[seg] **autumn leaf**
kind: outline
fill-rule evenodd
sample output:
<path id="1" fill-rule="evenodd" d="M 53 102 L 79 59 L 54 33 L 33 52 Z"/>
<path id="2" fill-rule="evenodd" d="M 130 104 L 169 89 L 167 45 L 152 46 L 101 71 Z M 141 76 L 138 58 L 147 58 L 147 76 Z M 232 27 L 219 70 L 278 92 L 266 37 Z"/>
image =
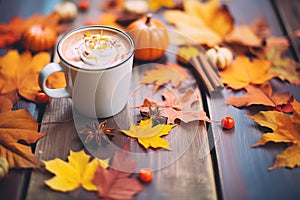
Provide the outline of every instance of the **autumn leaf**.
<path id="1" fill-rule="evenodd" d="M 275 161 L 274 165 L 268 170 L 272 170 L 277 168 L 280 167 L 288 167 L 292 168 L 298 166 L 300 166 L 300 161 L 299 163 L 300 157 L 300 153 L 299 155 L 300 149 L 300 144 L 295 144 L 291 146 L 290 146 L 287 148 L 281 153 L 277 155 Z"/>
<path id="2" fill-rule="evenodd" d="M 90 156 L 84 153 L 84 149 L 78 152 L 73 152 L 71 149 L 68 159 L 68 163 L 58 158 L 48 161 L 44 161 L 45 166 L 46 170 L 56 175 L 50 179 L 45 181 L 45 184 L 49 186 L 51 189 L 59 191 L 64 192 L 72 191 L 81 186 L 85 189 L 89 191 L 97 191 L 97 187 L 92 181 L 98 166 L 102 168 L 107 168 L 109 159 L 104 160 L 94 159 L 90 162 Z"/>
<path id="3" fill-rule="evenodd" d="M 10 168 L 30 168 L 39 166 L 38 160 L 32 152 L 31 146 L 27 145 L 34 143 L 46 134 L 37 132 L 38 124 L 26 110 L 18 110 L 16 111 L 11 111 L 0 113 L 0 132 L 1 136 L 0 139 L 0 157 L 4 157 L 8 160 Z M 22 144 L 18 142 L 23 141 Z"/>
<path id="4" fill-rule="evenodd" d="M 250 51 L 253 51 L 253 47 L 260 50 L 264 51 L 269 48 L 278 47 L 285 47 L 289 46 L 289 42 L 287 38 L 283 37 L 273 36 L 271 32 L 271 30 L 266 20 L 262 18 L 257 18 L 249 25 L 244 24 L 237 26 L 234 27 L 233 31 L 226 35 L 225 40 L 228 43 L 232 45 L 233 44 L 242 45 L 247 47 L 251 47 Z"/>
<path id="5" fill-rule="evenodd" d="M 271 63 L 271 67 L 269 70 L 269 72 L 276 74 L 278 78 L 282 80 L 286 80 L 293 84 L 300 85 L 300 72 L 296 69 L 300 69 L 300 64 L 291 58 L 282 56 L 282 55 L 287 49 L 288 48 L 280 47 L 271 48 L 264 54 L 264 58 L 268 59 Z"/>
<path id="6" fill-rule="evenodd" d="M 186 123 L 199 120 L 205 121 L 209 121 L 209 119 L 206 115 L 206 113 L 198 108 L 193 108 L 193 104 L 195 107 L 199 101 L 199 90 L 194 90 L 196 91 L 189 90 L 182 94 L 175 90 L 165 90 L 162 94 L 164 101 L 158 102 L 148 98 L 145 99 L 142 105 L 138 106 L 133 106 L 133 108 L 139 108 L 142 113 L 147 113 L 151 107 L 158 108 L 161 116 L 167 117 L 167 121 L 170 125 L 174 123 L 177 118 Z"/>
<path id="7" fill-rule="evenodd" d="M 271 29 L 266 19 L 262 18 L 257 18 L 253 20 L 253 21 L 250 25 L 250 27 L 249 27 L 252 31 L 261 41 L 261 48 L 265 49 L 264 50 L 264 51 L 269 48 L 280 47 L 287 47 L 290 45 L 288 40 L 286 37 L 278 36 L 273 36 L 271 32 Z M 244 36 L 244 40 L 250 39 Z"/>
<path id="8" fill-rule="evenodd" d="M 151 11 L 152 10 L 154 12 L 158 10 L 163 7 L 168 8 L 172 8 L 176 5 L 174 1 L 172 0 L 167 0 L 163 1 L 159 0 L 148 0 L 148 4 Z"/>
<path id="9" fill-rule="evenodd" d="M 276 76 L 274 74 L 269 72 L 268 70 L 270 69 L 271 64 L 268 60 L 262 59 L 253 59 L 251 62 L 248 57 L 244 56 L 237 56 L 234 62 L 224 70 L 220 71 L 220 75 L 224 84 L 226 84 L 233 89 L 236 90 L 244 88 L 250 84 L 261 84 L 271 79 Z"/>
<path id="10" fill-rule="evenodd" d="M 292 99 L 294 99 L 287 93 L 273 93 L 272 90 L 271 84 L 267 82 L 259 86 L 251 85 L 249 85 L 245 87 L 246 93 L 245 95 L 238 97 L 240 96 L 235 96 L 229 97 L 226 101 L 226 103 L 240 108 L 241 107 L 255 105 L 262 105 L 266 106 L 271 107 L 278 110 L 279 111 L 287 112 L 288 113 L 293 111 L 293 110 L 290 104 Z"/>
<path id="11" fill-rule="evenodd" d="M 10 111 L 13 107 L 13 102 L 17 102 L 16 97 L 14 93 L 6 93 L 8 94 L 0 95 L 0 103 L 1 101 L 0 108 L 0 113 L 3 112 Z M 0 90 L 0 94 L 2 94 L 1 89 Z"/>
<path id="12" fill-rule="evenodd" d="M 97 168 L 93 181 L 98 188 L 98 196 L 107 199 L 115 199 L 117 200 L 132 199 L 135 194 L 141 191 L 145 187 L 135 178 L 130 177 L 136 168 L 136 162 L 131 158 L 129 153 L 125 151 L 119 151 L 115 153 L 112 164 L 107 170 L 101 167 Z"/>
<path id="13" fill-rule="evenodd" d="M 262 46 L 262 40 L 258 37 L 255 34 L 248 25 L 241 25 L 239 26 L 235 26 L 232 32 L 230 32 L 227 36 L 226 34 L 225 40 L 227 43 L 234 44 L 238 44 L 246 46 L 254 47 L 258 47 Z"/>
<path id="14" fill-rule="evenodd" d="M 271 30 L 268 23 L 266 19 L 262 18 L 258 18 L 254 19 L 250 25 L 250 28 L 255 35 L 260 38 L 266 38 L 271 35 Z"/>
<path id="15" fill-rule="evenodd" d="M 11 19 L 10 23 L 8 24 L 1 23 L 0 26 L 0 32 L 1 36 L 0 41 L 0 48 L 3 48 L 13 44 L 19 40 L 24 30 L 35 24 L 46 25 L 52 28 L 58 33 L 62 32 L 66 27 L 67 26 L 61 25 L 59 23 L 60 19 L 59 15 L 55 14 L 56 13 L 51 13 L 51 14 L 43 16 L 44 15 L 37 14 L 33 15 L 30 17 L 26 19 L 20 18 L 22 17 L 17 16 Z"/>
<path id="16" fill-rule="evenodd" d="M 43 52 L 33 55 L 29 51 L 20 54 L 15 50 L 10 50 L 5 56 L 0 58 L 0 95 L 7 95 L 13 103 L 15 103 L 17 94 L 18 94 L 27 99 L 33 101 L 35 101 L 36 94 L 41 90 L 38 84 L 38 76 L 40 71 L 44 66 L 50 62 L 50 57 L 49 53 Z M 57 80 L 53 78 L 48 80 L 49 84 Z"/>
<path id="17" fill-rule="evenodd" d="M 284 151 L 276 156 L 275 162 L 273 166 L 268 169 L 272 170 L 281 167 L 287 167 L 292 168 L 300 165 L 300 158 L 299 154 L 300 150 L 300 103 L 295 100 L 292 104 L 294 109 L 294 113 L 292 115 L 288 115 L 281 112 L 273 111 L 261 111 L 257 114 L 253 116 L 246 116 L 257 122 L 259 125 L 270 128 L 273 132 L 268 132 L 262 135 L 258 142 L 253 145 L 253 147 L 264 145 L 269 142 L 280 143 L 284 142 L 290 144 Z"/>
<path id="18" fill-rule="evenodd" d="M 147 71 L 141 82 L 141 84 L 151 84 L 155 83 L 154 91 L 152 92 L 156 93 L 160 87 L 166 85 L 170 82 L 175 88 L 177 87 L 184 81 L 189 77 L 187 73 L 187 70 L 180 66 L 176 64 L 170 64 L 168 63 L 167 65 L 157 64 L 155 69 Z"/>
<path id="19" fill-rule="evenodd" d="M 226 6 L 219 6 L 218 0 L 211 0 L 206 2 L 194 1 L 184 1 L 183 4 L 184 11 L 174 10 L 169 10 L 164 12 L 164 17 L 168 23 L 175 25 L 176 29 L 183 34 L 194 40 L 196 42 L 200 44 L 205 44 L 211 47 L 222 42 L 224 38 L 228 33 L 232 31 L 233 25 L 234 20 Z"/>
<path id="20" fill-rule="evenodd" d="M 136 138 L 141 145 L 145 148 L 148 149 L 149 147 L 158 148 L 164 148 L 168 150 L 170 150 L 169 146 L 168 141 L 160 137 L 163 136 L 168 135 L 170 131 L 175 125 L 170 125 L 160 124 L 153 127 L 152 126 L 152 119 L 147 119 L 149 120 L 141 120 L 139 125 L 137 126 L 133 124 L 130 124 L 130 129 L 128 130 L 119 130 L 122 132 L 126 135 L 133 138 Z"/>

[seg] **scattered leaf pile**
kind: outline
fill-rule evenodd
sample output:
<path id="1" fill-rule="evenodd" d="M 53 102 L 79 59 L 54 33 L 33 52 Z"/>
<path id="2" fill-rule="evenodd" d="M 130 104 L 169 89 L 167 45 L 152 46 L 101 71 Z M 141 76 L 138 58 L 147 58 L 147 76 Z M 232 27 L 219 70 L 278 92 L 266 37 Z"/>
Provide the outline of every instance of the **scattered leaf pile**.
<path id="1" fill-rule="evenodd" d="M 90 162 L 90 156 L 88 155 L 82 150 L 78 152 L 73 152 L 71 149 L 68 159 L 68 163 L 58 158 L 48 161 L 44 161 L 45 166 L 46 170 L 47 170 L 55 175 L 54 177 L 50 179 L 45 181 L 45 184 L 48 185 L 51 189 L 64 192 L 72 191 L 81 186 L 85 189 L 89 191 L 97 191 L 97 187 L 92 181 L 95 173 L 98 167 L 105 168 L 108 166 L 108 160 L 102 160 L 94 159 Z"/>
<path id="2" fill-rule="evenodd" d="M 132 199 L 134 195 L 142 190 L 145 185 L 139 182 L 137 178 L 131 176 L 136 169 L 136 162 L 132 159 L 127 151 L 121 150 L 115 153 L 111 165 L 108 165 L 109 159 L 101 160 L 95 158 L 91 160 L 91 156 L 86 154 L 83 150 L 74 153 L 71 149 L 68 159 L 68 163 L 58 158 L 54 159 L 55 160 L 44 161 L 45 169 L 55 175 L 53 178 L 45 181 L 45 184 L 49 186 L 51 189 L 62 192 L 69 192 L 81 187 L 88 191 L 98 191 L 98 196 L 107 199 Z"/>

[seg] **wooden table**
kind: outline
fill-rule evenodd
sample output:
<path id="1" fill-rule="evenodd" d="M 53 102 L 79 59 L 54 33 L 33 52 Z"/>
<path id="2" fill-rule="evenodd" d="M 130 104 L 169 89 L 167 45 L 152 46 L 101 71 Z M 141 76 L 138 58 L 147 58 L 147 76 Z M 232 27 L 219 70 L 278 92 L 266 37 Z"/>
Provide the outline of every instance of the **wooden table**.
<path id="1" fill-rule="evenodd" d="M 300 199 L 300 168 L 290 169 L 277 169 L 273 171 L 268 171 L 268 167 L 272 166 L 276 154 L 284 149 L 285 145 L 269 144 L 259 148 L 249 147 L 256 142 L 263 132 L 254 122 L 242 115 L 255 113 L 255 109 L 239 109 L 224 104 L 225 100 L 230 96 L 241 95 L 226 88 L 221 93 L 209 96 L 202 92 L 202 106 L 212 119 L 221 119 L 225 114 L 233 116 L 236 122 L 235 128 L 224 132 L 218 124 L 206 124 L 192 123 L 179 130 L 172 145 L 179 149 L 185 148 L 182 155 L 165 167 L 155 171 L 154 179 L 143 191 L 136 196 L 137 199 L 239 199 Z M 70 150 L 77 151 L 85 147 L 79 137 L 75 126 L 78 122 L 72 114 L 72 99 L 62 98 L 60 99 L 52 99 L 48 106 L 42 109 L 27 101 L 21 101 L 19 108 L 27 108 L 36 119 L 44 124 L 40 128 L 40 132 L 46 132 L 47 136 L 38 141 L 34 149 L 35 154 L 39 159 L 49 160 L 57 157 L 66 160 Z M 236 24 L 249 23 L 255 18 L 264 17 L 269 23 L 273 34 L 278 36 L 288 35 L 291 43 L 290 55 L 299 60 L 300 40 L 294 37 L 293 31 L 300 28 L 300 2 L 296 0 L 283 1 L 279 0 L 262 1 L 258 0 L 232 0 L 227 3 L 231 12 L 236 20 Z M 86 192 L 83 188 L 78 192 L 61 193 L 50 190 L 43 182 L 53 175 L 41 169 L 27 170 L 12 169 L 5 178 L 0 180 L 0 199 L 96 199 L 96 193 Z M 26 1 L 12 0 L 8 1 L 0 0 L 0 20 L 5 23 L 15 14 L 27 17 L 38 11 L 45 14 L 50 12 L 59 0 L 51 1 L 30 0 Z M 88 13 L 80 13 L 73 23 L 72 27 L 83 25 L 84 20 L 93 17 L 97 19 L 100 12 L 99 7 L 99 1 L 91 0 L 92 5 Z M 281 82 L 277 80 L 272 80 L 272 85 L 275 91 L 280 92 L 287 91 L 294 95 L 294 98 L 300 101 L 300 87 Z M 120 114 L 108 119 L 108 124 L 120 128 L 128 128 L 127 109 L 124 109 Z M 141 70 L 133 70 L 133 86 L 138 82 L 147 68 Z M 142 159 L 137 161 L 139 166 L 148 165 L 158 159 L 164 158 L 159 155 L 148 160 Z M 134 101 L 140 101 L 144 96 L 151 95 L 150 87 L 141 90 L 142 95 L 136 95 Z M 114 141 L 121 144 L 127 139 L 118 135 Z M 135 141 L 130 143 L 132 149 L 140 151 Z M 45 124 L 48 122 L 55 122 L 71 119 L 75 119 L 63 123 Z M 184 140 L 190 141 L 188 146 L 179 141 Z M 6 50 L 1 50 L 2 55 Z"/>

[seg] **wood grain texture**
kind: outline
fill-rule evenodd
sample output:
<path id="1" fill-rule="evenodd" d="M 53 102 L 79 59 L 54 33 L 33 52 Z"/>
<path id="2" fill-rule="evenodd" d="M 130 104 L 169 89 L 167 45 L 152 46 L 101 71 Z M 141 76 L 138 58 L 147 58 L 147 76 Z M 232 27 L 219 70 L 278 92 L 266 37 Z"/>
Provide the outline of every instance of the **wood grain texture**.
<path id="1" fill-rule="evenodd" d="M 281 21 L 283 30 L 287 35 L 292 45 L 294 53 L 299 62 L 300 59 L 300 37 L 296 37 L 295 32 L 296 30 L 300 30 L 300 1 L 296 0 L 290 0 L 286 1 L 278 0 L 271 0 L 274 6 L 275 10 L 278 14 L 278 19 Z"/>
<path id="2" fill-rule="evenodd" d="M 172 151 L 156 150 L 150 149 L 146 151 L 134 140 L 130 140 L 130 151 L 134 152 L 133 157 L 137 162 L 137 170 L 143 167 L 149 167 L 155 170 L 155 175 L 154 180 L 135 198 L 143 200 L 148 199 L 216 199 L 216 192 L 212 165 L 207 136 L 206 129 L 203 123 L 195 122 L 194 123 L 182 124 L 174 129 L 170 135 L 164 138 L 169 141 Z M 79 150 L 84 147 L 90 154 L 100 157 L 116 151 L 114 147 L 122 148 L 129 139 L 119 132 L 112 140 L 111 149 L 108 144 L 105 148 L 84 144 L 84 138 L 78 137 L 76 128 L 81 127 L 92 119 L 82 117 L 78 118 L 79 113 L 72 113 L 72 106 L 71 99 L 52 99 L 51 103 L 48 107 L 43 118 L 43 123 L 60 121 L 74 117 L 75 125 L 73 121 L 65 123 L 59 123 L 46 125 L 42 125 L 41 131 L 47 133 L 47 136 L 40 140 L 36 147 L 36 156 L 44 161 L 58 157 L 66 161 L 70 148 L 74 151 Z M 133 69 L 133 85 L 131 89 L 131 93 L 135 93 L 129 100 L 128 106 L 120 113 L 115 116 L 108 119 L 107 126 L 119 129 L 129 129 L 129 122 L 135 123 L 138 118 L 138 111 L 131 109 L 130 105 L 140 102 L 148 95 L 153 95 L 152 90 L 153 86 L 146 86 L 136 91 L 135 88 L 140 88 L 137 84 L 147 68 L 147 67 Z M 68 193 L 61 193 L 50 190 L 43 182 L 53 176 L 42 169 L 32 171 L 27 197 L 27 199 L 54 199 L 91 198 L 95 198 L 95 193 L 91 192 L 87 192 L 81 189 Z M 105 152 L 111 150 L 112 152 Z"/>
<path id="3" fill-rule="evenodd" d="M 149 167 L 153 169 L 155 174 L 153 181 L 145 187 L 143 191 L 136 196 L 136 199 L 144 200 L 151 199 L 217 199 L 214 179 L 214 175 L 208 142 L 208 138 L 205 125 L 197 122 L 187 124 L 182 124 L 172 130 L 172 133 L 164 138 L 169 141 L 172 151 L 158 150 L 149 149 L 146 151 L 138 144 L 136 140 L 131 139 L 129 143 L 132 156 L 137 162 L 137 170 L 143 167 Z M 128 137 L 121 133 L 116 132 L 110 143 L 99 147 L 94 143 L 85 144 L 85 136 L 77 134 L 77 130 L 81 129 L 88 123 L 94 123 L 95 119 L 86 118 L 72 109 L 72 103 L 71 99 L 52 99 L 43 117 L 43 123 L 54 122 L 72 118 L 73 115 L 73 120 L 67 123 L 57 123 L 46 125 L 42 125 L 41 131 L 48 133 L 46 137 L 39 141 L 36 147 L 36 153 L 37 157 L 43 160 L 53 159 L 57 157 L 66 160 L 70 149 L 77 150 L 84 148 L 92 155 L 100 158 L 111 157 L 116 150 L 123 147 L 128 141 Z M 143 65 L 146 63 L 135 63 L 132 74 L 132 81 L 128 103 L 121 113 L 107 119 L 107 127 L 112 127 L 117 129 L 128 129 L 130 122 L 136 124 L 140 117 L 139 111 L 130 107 L 133 105 L 140 105 L 146 96 L 157 100 L 161 100 L 161 94 L 153 94 L 153 85 L 139 85 L 141 79 L 147 70 L 153 69 L 153 65 Z M 44 170 L 40 169 L 32 172 L 27 195 L 27 199 L 95 199 L 97 194 L 91 192 L 87 192 L 82 189 L 67 193 L 56 192 L 49 189 L 43 182 L 53 176 Z M 75 27 L 82 26 L 87 19 L 98 19 L 100 1 L 90 1 L 91 5 L 89 12 L 80 14 L 72 24 L 71 27 Z M 156 62 L 164 64 L 167 62 L 175 62 L 176 57 L 175 50 Z M 195 81 L 190 73 L 191 80 L 189 81 L 195 86 Z M 100 122 L 105 119 L 99 119 Z M 203 102 L 199 102 L 201 106 Z"/>
<path id="4" fill-rule="evenodd" d="M 46 110 L 44 114 L 42 123 L 51 123 L 40 126 L 42 127 L 40 131 L 48 134 L 43 138 L 37 142 L 35 154 L 40 160 L 50 160 L 56 158 L 60 158 L 66 161 L 70 150 L 77 151 L 83 148 L 74 125 L 72 117 L 72 108 L 71 99 L 67 98 L 60 99 L 52 99 Z M 69 194 L 60 193 L 56 192 L 52 192 L 43 182 L 48 179 L 51 178 L 51 174 L 46 172 L 42 169 L 37 169 L 32 171 L 32 173 L 27 194 L 27 199 L 60 199 L 69 198 Z M 61 122 L 66 121 L 68 122 Z"/>
<path id="5" fill-rule="evenodd" d="M 223 199 L 299 199 L 300 193 L 299 189 L 300 179 L 300 168 L 288 169 L 283 168 L 268 172 L 268 168 L 273 165 L 274 161 L 276 155 L 286 148 L 286 144 L 268 144 L 262 147 L 251 148 L 251 145 L 257 142 L 260 137 L 266 130 L 261 128 L 253 121 L 243 115 L 254 115 L 262 108 L 254 106 L 250 108 L 239 109 L 225 104 L 225 100 L 231 96 L 238 96 L 243 94 L 243 92 L 235 92 L 229 89 L 225 89 L 222 93 L 213 95 L 208 98 L 210 117 L 215 120 L 219 120 L 226 115 L 232 116 L 235 120 L 235 127 L 229 131 L 222 130 L 220 124 L 212 124 L 210 128 L 212 129 L 218 168 Z M 264 17 L 271 27 L 272 34 L 278 36 L 282 35 L 281 30 L 271 6 L 270 2 L 257 0 L 251 1 L 242 0 L 240 1 L 232 1 L 228 3 L 229 8 L 236 20 L 236 23 L 240 23 L 244 18 L 248 24 L 255 18 Z M 274 79 L 270 82 L 275 92 L 290 92 L 299 102 L 300 98 L 300 90 L 299 86 L 291 85 Z M 291 1 L 280 1 L 285 4 Z"/>

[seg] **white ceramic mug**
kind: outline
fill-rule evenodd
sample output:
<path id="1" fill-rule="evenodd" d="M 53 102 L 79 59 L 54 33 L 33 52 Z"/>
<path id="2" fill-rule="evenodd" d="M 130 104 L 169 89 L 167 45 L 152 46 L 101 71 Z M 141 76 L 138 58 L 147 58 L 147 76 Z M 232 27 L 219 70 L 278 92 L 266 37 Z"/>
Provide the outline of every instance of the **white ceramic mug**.
<path id="1" fill-rule="evenodd" d="M 114 115 L 120 112 L 125 107 L 129 95 L 129 91 L 134 51 L 134 44 L 129 35 L 122 31 L 112 27 L 102 26 L 86 26 L 74 30 L 68 33 L 62 38 L 60 40 L 57 46 L 57 52 L 60 59 L 60 63 L 51 63 L 45 66 L 41 71 L 39 75 L 39 84 L 40 86 L 48 96 L 55 98 L 72 97 L 73 105 L 79 112 L 89 117 L 106 118 Z M 128 49 L 128 53 L 120 61 L 109 66 L 106 66 L 105 69 L 86 69 L 76 65 L 66 58 L 64 52 L 73 41 L 78 40 L 87 32 L 100 32 L 100 31 L 113 37 L 116 36 L 123 42 L 125 42 Z M 65 74 L 67 84 L 66 88 L 51 89 L 46 86 L 47 77 L 56 72 L 64 72 Z"/>

